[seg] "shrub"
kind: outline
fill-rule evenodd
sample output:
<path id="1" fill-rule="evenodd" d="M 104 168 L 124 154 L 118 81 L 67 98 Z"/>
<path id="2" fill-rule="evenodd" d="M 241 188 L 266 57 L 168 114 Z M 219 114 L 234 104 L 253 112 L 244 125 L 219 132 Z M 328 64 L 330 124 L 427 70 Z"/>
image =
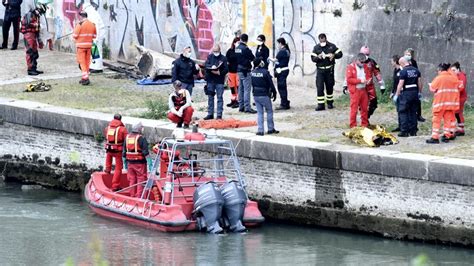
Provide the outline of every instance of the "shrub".
<path id="1" fill-rule="evenodd" d="M 140 117 L 148 119 L 155 119 L 157 120 L 166 118 L 168 110 L 168 105 L 167 101 L 163 98 L 159 98 L 158 100 L 146 100 L 145 104 L 148 110 L 141 115 L 140 116 Z"/>

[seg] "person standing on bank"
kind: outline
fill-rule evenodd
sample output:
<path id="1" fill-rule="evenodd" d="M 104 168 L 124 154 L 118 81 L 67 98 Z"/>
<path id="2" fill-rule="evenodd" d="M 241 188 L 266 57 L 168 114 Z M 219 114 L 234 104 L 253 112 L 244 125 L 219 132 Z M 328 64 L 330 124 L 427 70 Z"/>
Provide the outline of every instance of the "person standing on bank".
<path id="1" fill-rule="evenodd" d="M 393 68 L 393 74 L 392 79 L 393 81 L 392 86 L 392 90 L 390 96 L 392 100 L 396 92 L 400 77 L 400 73 L 401 69 L 399 63 L 400 58 L 399 55 L 393 55 L 391 60 L 391 64 Z M 400 123 L 400 118 L 398 115 L 398 127 L 391 131 L 394 132 L 398 132 L 400 131 L 400 127 L 401 121 Z M 398 111 L 398 102 L 395 102 L 397 113 Z"/>
<path id="2" fill-rule="evenodd" d="M 288 45 L 284 38 L 278 38 L 277 41 L 279 50 L 275 58 L 269 60 L 275 62 L 274 75 L 277 79 L 277 86 L 281 101 L 280 106 L 275 109 L 277 110 L 286 110 L 290 109 L 290 101 L 288 101 L 287 80 L 289 73 L 289 68 L 288 66 L 290 58 L 290 53 Z"/>
<path id="3" fill-rule="evenodd" d="M 194 62 L 191 58 L 191 47 L 188 46 L 184 48 L 181 55 L 173 62 L 172 73 L 172 82 L 179 80 L 184 88 L 188 90 L 191 96 L 193 91 L 194 83 L 194 75 L 198 74 L 200 70 L 199 65 Z"/>
<path id="4" fill-rule="evenodd" d="M 81 11 L 79 14 L 80 19 L 78 24 L 75 27 L 73 35 L 76 45 L 76 56 L 82 72 L 82 77 L 79 83 L 83 85 L 90 85 L 89 74 L 89 70 L 91 62 L 91 50 L 93 42 L 93 39 L 95 39 L 97 34 L 95 25 L 87 19 L 88 15 L 85 11 Z"/>
<path id="5" fill-rule="evenodd" d="M 13 24 L 13 35 L 14 39 L 10 50 L 16 50 L 18 46 L 20 29 L 21 12 L 21 8 L 22 0 L 2 0 L 2 4 L 4 5 L 5 9 L 4 19 L 2 28 L 3 34 L 3 42 L 0 49 L 7 49 L 8 45 L 8 41 L 10 28 Z"/>
<path id="6" fill-rule="evenodd" d="M 415 50 L 412 48 L 408 48 L 404 53 L 405 60 L 406 59 L 409 63 L 409 64 L 418 69 L 417 61 L 415 59 Z M 425 122 L 426 120 L 426 119 L 422 117 L 422 112 L 421 101 L 422 95 L 420 94 L 419 96 L 417 108 L 417 120 L 420 122 Z"/>
<path id="7" fill-rule="evenodd" d="M 28 13 L 23 16 L 21 23 L 21 32 L 24 36 L 24 41 L 26 53 L 27 70 L 27 74 L 34 76 L 45 73 L 37 69 L 37 61 L 39 57 L 38 48 L 43 49 L 44 45 L 43 41 L 41 40 L 40 29 L 40 16 L 46 13 L 46 5 L 42 4 L 38 4 L 35 9 L 30 10 Z"/>
<path id="8" fill-rule="evenodd" d="M 113 176 L 112 181 L 112 191 L 116 191 L 120 190 L 120 183 L 123 165 L 122 155 L 123 151 L 123 145 L 126 137 L 128 133 L 126 128 L 121 120 L 122 116 L 119 114 L 115 114 L 113 119 L 105 129 L 106 142 L 105 147 L 106 151 L 106 155 L 105 172 L 109 174 L 111 173 L 113 159 L 115 159 L 115 167 Z"/>
<path id="9" fill-rule="evenodd" d="M 228 63 L 228 85 L 230 87 L 231 93 L 231 102 L 226 106 L 228 107 L 235 108 L 239 108 L 238 95 L 239 79 L 237 73 L 237 69 L 238 65 L 237 58 L 235 53 L 235 49 L 238 45 L 240 41 L 240 37 L 235 37 L 232 42 L 231 47 L 227 50 L 226 54 L 226 58 Z"/>
<path id="10" fill-rule="evenodd" d="M 404 57 L 399 60 L 399 63 L 402 69 L 400 72 L 400 78 L 394 98 L 395 101 L 398 101 L 398 113 L 400 121 L 400 132 L 397 136 L 401 137 L 416 136 L 418 128 L 417 127 L 417 120 L 416 113 L 418 96 L 422 91 L 422 86 L 421 74 L 418 69 L 410 65 L 408 61 Z"/>
<path id="11" fill-rule="evenodd" d="M 349 91 L 350 97 L 350 128 L 357 127 L 357 114 L 360 109 L 361 125 L 362 127 L 366 127 L 369 125 L 368 118 L 369 96 L 367 89 L 368 85 L 371 81 L 370 80 L 372 77 L 372 73 L 369 69 L 369 66 L 365 63 L 366 59 L 366 55 L 363 53 L 359 53 L 354 59 L 352 63 L 347 66 L 346 71 L 346 83 Z"/>
<path id="12" fill-rule="evenodd" d="M 252 62 L 255 58 L 252 52 L 247 45 L 248 39 L 248 35 L 244 33 L 240 37 L 240 44 L 236 47 L 235 52 L 237 59 L 238 65 L 239 87 L 238 95 L 239 99 L 239 112 L 251 113 L 253 114 L 258 112 L 251 108 L 251 79 L 250 72 L 252 68 Z"/>
<path id="13" fill-rule="evenodd" d="M 465 72 L 462 71 L 460 67 L 460 62 L 456 62 L 451 65 L 451 70 L 457 77 L 460 82 L 460 101 L 459 110 L 455 112 L 455 116 L 457 121 L 457 126 L 455 135 L 458 136 L 464 136 L 465 134 L 465 128 L 464 121 L 465 123 L 464 114 L 464 107 L 468 97 L 467 94 L 467 80 Z"/>
<path id="14" fill-rule="evenodd" d="M 369 57 L 370 55 L 370 51 L 369 46 L 365 45 L 361 47 L 360 52 L 366 55 L 366 61 L 363 63 L 367 65 L 370 72 L 370 81 L 367 85 L 367 90 L 369 97 L 368 117 L 370 118 L 375 111 L 378 105 L 376 89 L 373 78 L 374 77 L 376 78 L 380 86 L 380 90 L 383 95 L 385 91 L 385 84 L 381 74 L 381 71 L 379 66 L 374 59 Z"/>
<path id="15" fill-rule="evenodd" d="M 446 63 L 441 63 L 438 67 L 438 74 L 434 79 L 430 85 L 430 91 L 434 92 L 432 107 L 433 116 L 432 121 L 432 135 L 430 139 L 426 140 L 426 143 L 431 144 L 439 144 L 440 140 L 440 134 L 441 121 L 443 120 L 444 133 L 440 141 L 447 142 L 455 139 L 455 112 L 459 110 L 460 100 L 459 102 L 460 95 L 459 90 L 462 86 L 456 76 L 448 72 L 450 65 Z"/>
<path id="16" fill-rule="evenodd" d="M 194 110 L 191 105 L 192 105 L 192 100 L 189 91 L 183 88 L 181 82 L 177 79 L 173 84 L 174 90 L 169 96 L 168 104 L 169 106 L 169 111 L 167 115 L 168 119 L 173 122 L 177 124 L 177 128 L 183 127 L 183 122 L 185 129 L 189 128 Z"/>
<path id="17" fill-rule="evenodd" d="M 265 44 L 266 39 L 265 35 L 261 34 L 257 37 L 257 48 L 255 54 L 255 58 L 260 58 L 265 64 L 264 68 L 268 69 L 269 61 L 268 63 L 269 53 L 269 49 Z"/>
<path id="18" fill-rule="evenodd" d="M 147 162 L 146 158 L 149 153 L 148 147 L 148 143 L 146 139 L 143 135 L 143 125 L 139 122 L 132 127 L 132 132 L 126 136 L 126 139 L 124 143 L 123 155 L 126 159 L 128 167 L 127 176 L 129 181 L 130 191 L 130 196 L 140 198 L 142 194 L 143 190 L 143 184 L 147 179 Z"/>
<path id="19" fill-rule="evenodd" d="M 334 101 L 333 94 L 333 88 L 335 83 L 334 76 L 335 59 L 340 59 L 343 55 L 342 51 L 334 44 L 327 41 L 327 36 L 323 33 L 318 35 L 319 43 L 313 49 L 311 56 L 312 61 L 316 63 L 317 71 L 316 79 L 317 95 L 317 106 L 315 110 L 318 111 L 325 110 L 325 103 L 327 103 L 329 109 L 334 108 L 333 101 Z M 324 92 L 326 87 L 326 93 Z"/>
<path id="20" fill-rule="evenodd" d="M 259 58 L 256 58 L 253 63 L 254 63 L 254 70 L 250 73 L 253 90 L 253 94 L 256 105 L 258 117 L 258 130 L 256 135 L 263 136 L 264 134 L 264 112 L 268 113 L 267 114 L 267 127 L 268 129 L 267 134 L 277 134 L 280 132 L 274 129 L 273 113 L 272 104 L 271 100 L 275 101 L 277 96 L 276 95 L 276 90 L 269 72 L 265 67 L 265 63 Z"/>
<path id="21" fill-rule="evenodd" d="M 215 45 L 212 50 L 212 53 L 208 57 L 205 63 L 206 72 L 206 76 L 207 86 L 206 93 L 208 97 L 208 115 L 203 119 L 206 120 L 214 119 L 215 104 L 214 99 L 217 95 L 217 119 L 222 119 L 223 111 L 223 101 L 224 85 L 226 76 L 228 69 L 227 60 L 225 56 L 221 54 L 221 49 L 219 45 Z"/>

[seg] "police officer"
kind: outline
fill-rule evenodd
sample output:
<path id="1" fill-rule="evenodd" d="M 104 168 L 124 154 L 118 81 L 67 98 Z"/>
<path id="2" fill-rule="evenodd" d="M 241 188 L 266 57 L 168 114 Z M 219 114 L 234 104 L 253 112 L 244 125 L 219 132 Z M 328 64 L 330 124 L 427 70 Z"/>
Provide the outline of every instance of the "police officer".
<path id="1" fill-rule="evenodd" d="M 325 102 L 327 102 L 329 110 L 330 109 L 334 108 L 333 101 L 333 89 L 335 82 L 334 77 L 334 73 L 335 59 L 340 59 L 343 55 L 342 51 L 334 44 L 327 41 L 327 36 L 323 33 L 318 36 L 318 38 L 320 43 L 314 46 L 311 56 L 312 61 L 316 63 L 317 69 L 316 81 L 317 93 L 317 106 L 315 110 L 318 111 L 325 110 Z M 326 94 L 325 96 L 324 87 L 326 87 Z"/>
<path id="2" fill-rule="evenodd" d="M 247 45 L 248 39 L 248 35 L 244 33 L 240 37 L 240 44 L 236 47 L 235 51 L 238 61 L 238 68 L 237 68 L 239 79 L 239 89 L 238 93 L 239 103 L 239 112 L 253 113 L 257 113 L 255 110 L 251 109 L 250 101 L 251 85 L 251 79 L 250 72 L 252 67 L 251 63 L 255 58 L 252 52 Z"/>
<path id="3" fill-rule="evenodd" d="M 2 0 L 2 3 L 5 7 L 5 12 L 2 30 L 3 32 L 3 42 L 0 49 L 6 49 L 8 44 L 8 40 L 10 28 L 13 23 L 13 33 L 14 39 L 12 45 L 11 50 L 16 50 L 18 46 L 20 27 L 21 12 L 21 8 L 22 0 Z"/>
<path id="4" fill-rule="evenodd" d="M 261 34 L 257 37 L 257 48 L 255 53 L 255 57 L 258 58 L 260 58 L 264 63 L 266 68 L 268 69 L 269 48 L 265 45 L 266 38 L 265 35 Z"/>
<path id="5" fill-rule="evenodd" d="M 277 110 L 286 110 L 290 109 L 290 101 L 288 101 L 287 80 L 289 73 L 289 67 L 288 67 L 290 56 L 290 51 L 287 43 L 284 38 L 278 38 L 277 41 L 279 50 L 277 54 L 275 59 L 269 59 L 275 63 L 274 75 L 277 79 L 277 85 L 281 100 L 280 106 L 275 109 Z"/>
<path id="6" fill-rule="evenodd" d="M 182 53 L 179 58 L 178 58 L 173 62 L 172 73 L 172 80 L 173 84 L 178 79 L 181 83 L 183 88 L 187 89 L 192 97 L 192 93 L 194 85 L 194 75 L 198 74 L 200 70 L 199 66 L 191 58 L 191 49 L 189 46 L 184 48 Z"/>
<path id="7" fill-rule="evenodd" d="M 422 89 L 421 74 L 418 69 L 409 64 L 409 62 L 403 57 L 399 59 L 399 63 L 402 68 L 400 72 L 398 86 L 394 98 L 397 102 L 400 125 L 400 132 L 397 136 L 401 137 L 416 136 L 418 128 L 417 127 L 417 106 L 418 96 Z"/>
<path id="8" fill-rule="evenodd" d="M 268 129 L 267 134 L 277 134 L 280 132 L 274 129 L 273 112 L 271 98 L 274 102 L 276 99 L 276 90 L 269 72 L 265 67 L 265 63 L 259 58 L 255 58 L 254 63 L 255 68 L 251 73 L 251 79 L 253 90 L 253 94 L 257 109 L 258 119 L 258 130 L 256 134 L 260 136 L 264 136 L 264 110 L 267 114 L 267 127 Z"/>

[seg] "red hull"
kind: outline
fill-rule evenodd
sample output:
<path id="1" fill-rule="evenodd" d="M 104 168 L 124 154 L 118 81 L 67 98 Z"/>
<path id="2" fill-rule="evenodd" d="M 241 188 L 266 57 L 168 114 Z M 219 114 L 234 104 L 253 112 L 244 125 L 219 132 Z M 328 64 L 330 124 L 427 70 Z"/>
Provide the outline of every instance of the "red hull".
<path id="1" fill-rule="evenodd" d="M 175 196 L 173 205 L 165 205 L 155 201 L 152 195 L 151 200 L 146 200 L 128 196 L 127 193 L 118 193 L 110 191 L 111 175 L 103 172 L 94 172 L 85 188 L 84 195 L 91 209 L 99 215 L 127 222 L 133 224 L 149 228 L 166 232 L 172 232 L 196 230 L 196 223 L 192 216 L 193 205 L 192 198 L 193 191 L 184 189 L 181 194 Z M 244 225 L 248 227 L 258 226 L 265 220 L 258 209 L 257 203 L 249 200 L 245 210 L 244 221 Z M 123 187 L 127 187 L 126 173 L 122 173 L 122 181 Z"/>

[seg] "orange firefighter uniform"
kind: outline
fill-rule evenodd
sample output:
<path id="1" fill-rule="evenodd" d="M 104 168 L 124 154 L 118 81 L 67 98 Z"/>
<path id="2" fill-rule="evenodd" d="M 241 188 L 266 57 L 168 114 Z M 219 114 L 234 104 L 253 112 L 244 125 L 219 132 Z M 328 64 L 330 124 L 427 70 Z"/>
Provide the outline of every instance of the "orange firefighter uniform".
<path id="1" fill-rule="evenodd" d="M 432 139 L 439 140 L 439 132 L 442 119 L 444 123 L 444 137 L 451 140 L 454 136 L 453 132 L 455 132 L 455 113 L 459 108 L 460 102 L 459 91 L 460 83 L 456 76 L 453 75 L 447 71 L 442 71 L 431 83 L 430 89 L 434 94 L 432 109 L 433 115 L 432 124 Z"/>
<path id="2" fill-rule="evenodd" d="M 75 39 L 76 47 L 77 51 L 76 56 L 82 72 L 82 76 L 81 83 L 89 80 L 89 69 L 91 61 L 91 49 L 93 41 L 96 37 L 96 33 L 97 35 L 95 24 L 86 19 L 85 20 L 77 24 L 74 30 L 73 37 Z"/>

